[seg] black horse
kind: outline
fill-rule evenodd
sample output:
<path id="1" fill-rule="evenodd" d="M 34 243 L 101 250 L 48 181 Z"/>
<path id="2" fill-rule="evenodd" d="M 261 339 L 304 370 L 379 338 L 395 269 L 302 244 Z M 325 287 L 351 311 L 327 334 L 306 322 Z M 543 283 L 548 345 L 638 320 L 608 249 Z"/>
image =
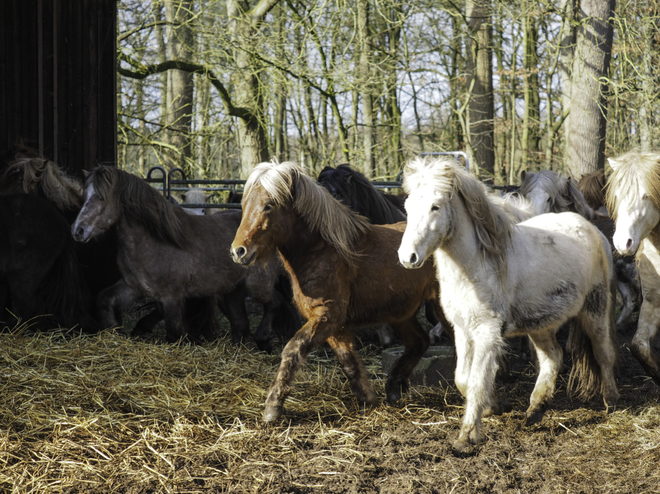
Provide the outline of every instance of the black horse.
<path id="1" fill-rule="evenodd" d="M 69 225 L 57 209 L 42 198 L 25 194 L 0 195 L 0 284 L 2 288 L 0 295 L 0 307 L 7 307 L 20 320 L 26 321 L 39 316 L 49 316 L 37 320 L 37 325 L 52 324 L 73 327 L 79 324 L 85 331 L 95 331 L 99 329 L 98 323 L 91 316 L 91 299 L 83 277 L 80 271 L 74 243 L 69 232 Z"/>
<path id="2" fill-rule="evenodd" d="M 353 210 L 366 217 L 374 224 L 380 225 L 385 224 L 391 224 L 406 220 L 406 216 L 399 206 L 395 205 L 397 196 L 388 197 L 379 190 L 375 188 L 363 174 L 353 169 L 347 164 L 341 164 L 334 168 L 326 166 L 319 175 L 317 181 L 325 188 L 338 200 Z"/>

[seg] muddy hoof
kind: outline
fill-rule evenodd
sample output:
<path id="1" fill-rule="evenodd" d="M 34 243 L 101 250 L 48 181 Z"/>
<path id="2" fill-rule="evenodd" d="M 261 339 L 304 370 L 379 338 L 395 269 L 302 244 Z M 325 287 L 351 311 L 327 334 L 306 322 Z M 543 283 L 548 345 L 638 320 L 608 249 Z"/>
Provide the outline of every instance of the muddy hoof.
<path id="1" fill-rule="evenodd" d="M 263 414 L 263 418 L 264 422 L 269 423 L 275 422 L 282 417 L 283 413 L 283 406 L 266 406 L 265 410 Z"/>
<path id="2" fill-rule="evenodd" d="M 510 413 L 513 409 L 511 403 L 505 400 L 494 403 L 491 407 L 489 407 L 484 410 L 483 417 L 486 417 L 494 415 L 502 415 L 506 413 Z"/>
<path id="3" fill-rule="evenodd" d="M 544 410 L 538 410 L 540 411 L 531 412 L 527 412 L 525 425 L 530 426 L 538 423 L 542 421 L 544 414 Z"/>
<path id="4" fill-rule="evenodd" d="M 475 445 L 468 441 L 463 440 L 459 438 L 452 442 L 451 445 L 455 452 L 463 454 L 473 452 Z"/>

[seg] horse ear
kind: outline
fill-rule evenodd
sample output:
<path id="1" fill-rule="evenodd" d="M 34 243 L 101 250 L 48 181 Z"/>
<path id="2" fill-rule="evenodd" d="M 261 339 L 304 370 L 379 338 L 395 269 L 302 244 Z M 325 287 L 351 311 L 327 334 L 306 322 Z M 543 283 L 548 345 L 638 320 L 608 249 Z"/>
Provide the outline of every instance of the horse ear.
<path id="1" fill-rule="evenodd" d="M 84 169 L 82 170 L 83 174 L 83 177 L 86 179 L 91 173 L 90 171 Z"/>
<path id="2" fill-rule="evenodd" d="M 521 182 L 524 181 L 527 174 L 528 173 L 524 170 L 522 170 L 521 174 L 520 178 L 521 176 Z"/>
<path id="3" fill-rule="evenodd" d="M 615 170 L 620 166 L 620 162 L 613 158 L 608 158 L 608 162 L 610 166 L 613 170 Z"/>

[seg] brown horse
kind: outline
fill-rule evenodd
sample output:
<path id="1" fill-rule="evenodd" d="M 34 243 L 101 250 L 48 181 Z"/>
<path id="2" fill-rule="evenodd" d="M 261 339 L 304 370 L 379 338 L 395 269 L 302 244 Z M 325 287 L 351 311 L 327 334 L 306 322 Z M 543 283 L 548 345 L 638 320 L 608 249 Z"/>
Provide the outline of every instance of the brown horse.
<path id="1" fill-rule="evenodd" d="M 72 228 L 74 239 L 80 242 L 86 242 L 114 227 L 119 243 L 118 262 L 122 277 L 120 281 L 100 294 L 98 303 L 101 310 L 102 323 L 109 327 L 121 325 L 121 312 L 140 299 L 155 300 L 165 319 L 168 341 L 175 341 L 190 334 L 184 316 L 185 299 L 208 298 L 223 295 L 228 308 L 240 309 L 245 289 L 257 300 L 264 303 L 273 302 L 277 270 L 260 266 L 246 270 L 233 263 L 229 254 L 230 243 L 240 222 L 241 213 L 237 211 L 225 211 L 212 215 L 190 215 L 181 208 L 172 204 L 141 178 L 109 166 L 100 166 L 87 176 L 84 189 L 84 204 Z M 234 343 L 247 338 L 249 328 L 243 313 L 228 313 Z M 266 314 L 263 320 L 270 324 L 273 319 Z M 232 303 L 235 297 L 241 303 Z"/>
<path id="2" fill-rule="evenodd" d="M 400 243 L 405 223 L 383 226 L 373 225 L 336 200 L 294 163 L 262 163 L 255 168 L 247 180 L 243 202 L 243 217 L 231 248 L 234 261 L 247 267 L 258 262 L 270 262 L 278 252 L 292 281 L 295 303 L 307 322 L 292 338 L 283 350 L 281 364 L 267 396 L 263 420 L 269 422 L 277 420 L 283 414 L 283 405 L 296 369 L 314 348 L 326 341 L 334 351 L 359 402 L 371 406 L 376 404 L 377 398 L 368 378 L 368 374 L 355 348 L 352 327 L 369 324 L 388 323 L 403 340 L 405 351 L 392 370 L 386 384 L 387 399 L 391 402 L 397 401 L 408 386 L 407 378 L 429 345 L 429 338 L 415 317 L 418 306 L 427 299 L 438 301 L 438 286 L 432 265 L 416 271 L 405 270 L 398 262 L 396 249 Z"/>

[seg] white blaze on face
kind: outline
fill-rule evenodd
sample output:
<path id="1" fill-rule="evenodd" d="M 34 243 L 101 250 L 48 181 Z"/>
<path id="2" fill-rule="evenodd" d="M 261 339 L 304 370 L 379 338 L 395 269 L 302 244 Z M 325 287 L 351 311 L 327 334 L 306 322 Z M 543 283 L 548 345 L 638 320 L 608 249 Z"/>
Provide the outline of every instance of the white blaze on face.
<path id="1" fill-rule="evenodd" d="M 642 240 L 647 237 L 660 220 L 660 212 L 648 197 L 643 189 L 635 191 L 627 191 L 626 195 L 620 198 L 618 202 L 616 228 L 613 238 L 613 243 L 618 252 L 623 255 L 630 255 L 636 252 Z"/>

